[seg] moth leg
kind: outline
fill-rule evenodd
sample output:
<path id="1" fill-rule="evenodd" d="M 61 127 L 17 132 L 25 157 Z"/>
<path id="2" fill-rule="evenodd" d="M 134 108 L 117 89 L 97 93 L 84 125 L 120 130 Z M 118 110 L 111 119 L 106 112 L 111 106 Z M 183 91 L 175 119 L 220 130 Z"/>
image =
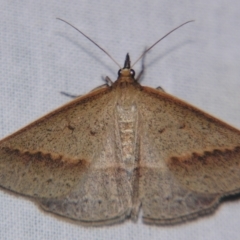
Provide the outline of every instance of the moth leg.
<path id="1" fill-rule="evenodd" d="M 165 91 L 162 87 L 158 86 L 156 89 L 162 92 L 166 92 Z"/>
<path id="2" fill-rule="evenodd" d="M 68 97 L 72 98 L 76 98 L 82 96 L 80 95 L 74 95 L 64 92 L 61 91 L 60 93 Z"/>
<path id="3" fill-rule="evenodd" d="M 105 82 L 106 80 L 106 84 L 109 86 L 112 86 L 113 84 L 113 82 L 107 75 L 104 80 Z"/>
<path id="4" fill-rule="evenodd" d="M 144 69 L 142 69 L 136 78 L 136 80 L 138 83 L 140 79 L 144 72 Z"/>
<path id="5" fill-rule="evenodd" d="M 91 90 L 90 92 L 92 92 L 96 90 L 99 90 L 100 89 L 109 87 L 107 83 L 103 84 Z"/>
<path id="6" fill-rule="evenodd" d="M 90 92 L 92 92 L 96 90 L 103 89 L 101 88 L 106 88 L 112 86 L 113 83 L 112 80 L 108 77 L 102 79 L 106 82 L 106 83 L 99 86 L 91 90 Z"/>
<path id="7" fill-rule="evenodd" d="M 136 81 L 139 82 L 141 77 L 143 76 L 145 68 L 145 63 L 144 65 L 146 55 L 147 54 L 143 55 L 141 63 L 142 63 L 141 70 L 137 77 L 136 76 Z M 145 50 L 143 51 L 144 53 L 147 49 L 146 47 Z"/>
<path id="8" fill-rule="evenodd" d="M 108 87 L 112 85 L 113 83 L 109 77 L 106 77 L 105 80 L 107 83 L 101 85 L 91 90 L 90 92 L 92 92 L 99 89 Z M 59 92 L 62 94 L 68 97 L 73 98 L 77 98 L 83 95 L 74 95 L 64 92 Z"/>

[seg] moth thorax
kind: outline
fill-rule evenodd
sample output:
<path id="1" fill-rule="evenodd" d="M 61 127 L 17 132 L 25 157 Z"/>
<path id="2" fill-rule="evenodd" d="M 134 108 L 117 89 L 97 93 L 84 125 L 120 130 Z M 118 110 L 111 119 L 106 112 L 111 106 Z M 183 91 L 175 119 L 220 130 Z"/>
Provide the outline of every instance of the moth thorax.
<path id="1" fill-rule="evenodd" d="M 136 156 L 137 128 L 137 108 L 135 104 L 128 106 L 122 106 L 118 105 L 117 108 L 117 116 L 118 134 L 120 138 L 121 146 L 121 159 L 127 169 L 127 170 L 132 171 L 134 168 L 136 164 L 135 162 Z"/>

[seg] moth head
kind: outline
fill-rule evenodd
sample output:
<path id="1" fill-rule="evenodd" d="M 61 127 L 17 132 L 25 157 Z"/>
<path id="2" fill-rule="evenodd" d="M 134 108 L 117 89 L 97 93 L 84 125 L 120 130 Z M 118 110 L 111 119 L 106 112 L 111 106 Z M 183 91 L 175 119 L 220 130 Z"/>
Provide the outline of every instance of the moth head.
<path id="1" fill-rule="evenodd" d="M 131 68 L 131 63 L 129 54 L 127 53 L 124 64 L 124 67 L 120 69 L 119 69 L 118 73 L 118 77 L 130 77 L 134 79 L 135 75 L 135 71 L 132 69 Z"/>

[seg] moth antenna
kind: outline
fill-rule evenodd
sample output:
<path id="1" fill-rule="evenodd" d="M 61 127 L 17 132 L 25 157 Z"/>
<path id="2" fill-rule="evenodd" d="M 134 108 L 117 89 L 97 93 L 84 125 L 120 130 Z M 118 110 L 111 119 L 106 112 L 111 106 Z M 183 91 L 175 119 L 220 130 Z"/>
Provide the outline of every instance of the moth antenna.
<path id="1" fill-rule="evenodd" d="M 57 19 L 64 22 L 69 25 L 80 33 L 95 45 L 107 55 L 115 64 L 117 64 L 120 69 L 122 68 L 120 64 L 105 50 L 94 41 L 89 37 L 77 28 L 68 22 L 60 18 L 55 18 Z"/>
<path id="2" fill-rule="evenodd" d="M 189 20 L 191 21 L 188 21 L 180 25 L 169 32 L 153 44 L 153 45 L 146 49 L 134 63 L 131 67 L 133 67 L 144 55 L 148 52 L 157 44 L 162 40 L 172 33 L 173 32 L 183 26 L 191 22 L 194 22 L 194 20 Z"/>

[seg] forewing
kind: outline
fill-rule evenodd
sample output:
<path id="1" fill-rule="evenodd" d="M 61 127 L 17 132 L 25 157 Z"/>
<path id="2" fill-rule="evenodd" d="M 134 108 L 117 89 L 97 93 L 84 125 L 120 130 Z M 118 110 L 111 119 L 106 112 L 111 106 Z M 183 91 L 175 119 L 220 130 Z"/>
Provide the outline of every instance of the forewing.
<path id="1" fill-rule="evenodd" d="M 106 102 L 107 93 L 99 90 L 99 94 L 89 94 L 88 96 L 77 99 L 70 103 L 36 121 L 10 136 L 0 142 L 0 185 L 8 189 L 30 196 L 46 197 L 63 195 L 67 192 L 75 185 L 79 178 L 80 173 L 88 168 L 94 159 L 94 154 L 101 150 L 102 139 L 106 132 L 106 124 L 103 119 L 104 111 L 103 107 Z"/>
<path id="2" fill-rule="evenodd" d="M 240 132 L 232 127 L 199 110 L 192 106 L 165 93 L 144 86 L 142 93 L 139 98 L 141 108 L 140 113 L 143 120 L 141 124 L 140 183 L 140 188 L 144 218 L 148 222 L 163 223 L 163 224 L 182 221 L 184 219 L 191 218 L 212 210 L 222 196 L 240 192 Z"/>

